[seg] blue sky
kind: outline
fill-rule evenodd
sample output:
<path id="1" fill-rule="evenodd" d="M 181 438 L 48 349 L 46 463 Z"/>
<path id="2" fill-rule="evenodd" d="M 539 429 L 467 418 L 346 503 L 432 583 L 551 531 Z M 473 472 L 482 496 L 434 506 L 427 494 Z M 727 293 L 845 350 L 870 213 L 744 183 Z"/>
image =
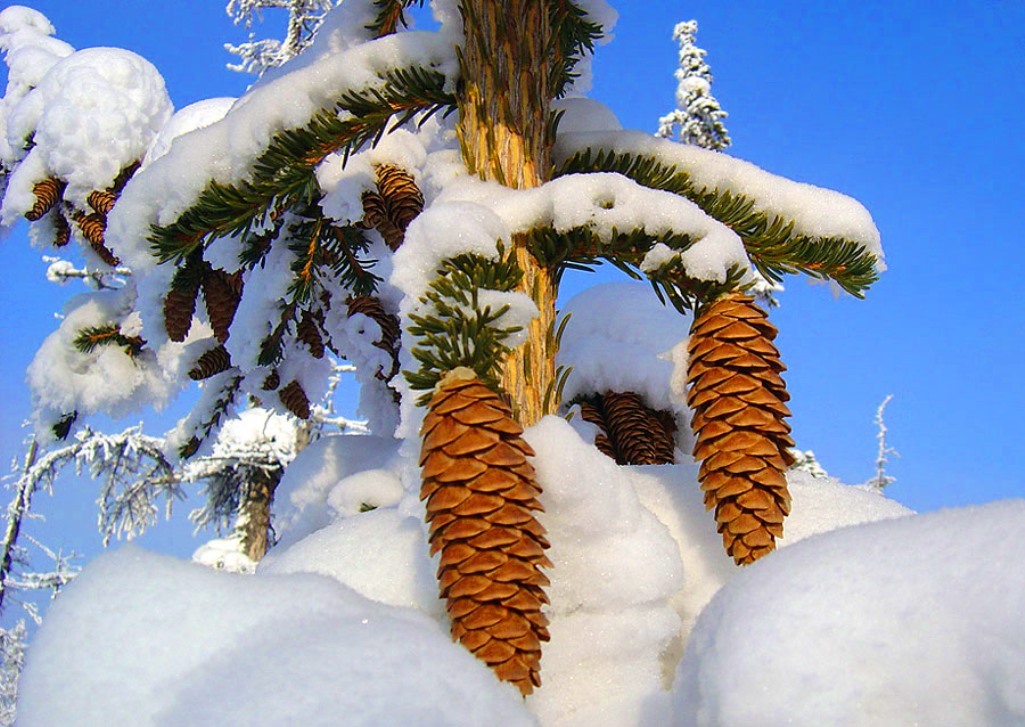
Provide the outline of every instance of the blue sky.
<path id="1" fill-rule="evenodd" d="M 1025 101 L 1025 3 L 992 0 L 972 2 L 701 2 L 651 0 L 616 3 L 621 16 L 614 41 L 597 54 L 594 96 L 613 107 L 626 127 L 654 130 L 658 118 L 674 106 L 676 46 L 670 35 L 676 22 L 694 17 L 715 78 L 713 91 L 729 114 L 732 153 L 777 174 L 839 190 L 864 202 L 881 230 L 890 269 L 864 300 L 834 299 L 828 289 L 791 277 L 773 318 L 781 330 L 778 342 L 788 366 L 795 436 L 800 448 L 813 449 L 829 472 L 852 484 L 870 478 L 875 467 L 874 410 L 887 394 L 895 395 L 887 413 L 891 444 L 902 452 L 889 469 L 898 479 L 889 494 L 915 509 L 926 510 L 1025 495 L 1025 465 L 1017 417 L 1025 404 L 1023 327 L 1017 252 L 1022 242 L 1025 150 L 1019 136 Z M 207 97 L 241 94 L 249 78 L 226 70 L 222 43 L 245 38 L 224 13 L 222 0 L 165 3 L 107 0 L 40 0 L 32 5 L 55 23 L 59 37 L 78 48 L 105 45 L 126 47 L 150 59 L 163 73 L 176 108 Z M 0 243 L 0 263 L 11 273 L 0 292 L 4 357 L 0 364 L 5 404 L 0 415 L 0 445 L 5 455 L 16 455 L 29 402 L 21 380 L 36 347 L 54 326 L 53 315 L 70 292 L 44 282 L 40 252 L 29 249 L 22 226 Z M 96 518 L 88 506 L 96 493 L 87 482 L 75 482 L 76 493 L 58 498 L 59 512 L 49 512 L 64 532 L 84 532 Z"/>

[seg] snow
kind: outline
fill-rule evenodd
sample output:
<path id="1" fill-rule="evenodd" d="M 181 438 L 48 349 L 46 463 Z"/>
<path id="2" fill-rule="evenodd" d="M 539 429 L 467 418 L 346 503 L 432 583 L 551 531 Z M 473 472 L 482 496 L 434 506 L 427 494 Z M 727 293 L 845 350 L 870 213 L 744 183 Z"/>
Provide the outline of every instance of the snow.
<path id="1" fill-rule="evenodd" d="M 129 51 L 110 48 L 94 48 L 76 52 L 52 65 L 36 86 L 12 109 L 7 120 L 7 142 L 20 158 L 3 160 L 8 164 L 21 160 L 22 141 L 31 137 L 34 143 L 23 162 L 11 174 L 9 191 L 3 203 L 3 224 L 12 224 L 31 207 L 31 187 L 46 176 L 56 176 L 68 182 L 65 198 L 82 209 L 86 208 L 85 199 L 91 191 L 108 188 L 122 169 L 142 158 L 150 144 L 171 115 L 172 109 L 161 75 L 148 61 Z"/>
<path id="2" fill-rule="evenodd" d="M 816 238 L 836 237 L 853 240 L 877 257 L 879 269 L 883 271 L 883 256 L 879 233 L 868 211 L 858 201 L 837 192 L 790 180 L 764 171 L 752 164 L 724 154 L 653 137 L 643 132 L 633 131 L 561 133 L 556 142 L 555 159 L 557 164 L 581 151 L 606 149 L 621 153 L 650 155 L 687 173 L 696 188 L 743 195 L 753 201 L 755 210 L 794 221 L 794 232 Z"/>
<path id="3" fill-rule="evenodd" d="M 97 559 L 49 611 L 46 631 L 39 634 L 28 659 L 19 698 L 19 723 L 25 726 L 71 724 L 87 726 L 213 724 L 280 725 L 392 724 L 523 725 L 532 723 L 512 686 L 498 684 L 484 665 L 453 643 L 433 619 L 410 609 L 391 607 L 365 598 L 329 578 L 307 574 L 257 577 L 225 573 L 126 547 Z"/>
<path id="4" fill-rule="evenodd" d="M 573 297 L 562 307 L 562 314 L 569 316 L 557 358 L 557 364 L 574 367 L 564 388 L 564 401 L 571 402 L 577 397 L 610 391 L 630 391 L 639 394 L 652 408 L 685 412 L 683 382 L 674 383 L 676 368 L 673 355 L 684 356 L 691 317 L 681 315 L 674 309 L 660 303 L 647 284 L 636 282 L 617 282 L 593 286 Z"/>
<path id="5" fill-rule="evenodd" d="M 832 725 L 922 724 L 935 725 L 1008 725 L 1025 723 L 1025 580 L 1021 576 L 1019 547 L 1009 535 L 1025 528 L 1025 500 L 1013 500 L 849 528 L 806 540 L 741 573 L 721 590 L 699 619 L 678 673 L 675 701 L 681 724 L 729 726 L 757 724 Z"/>
<path id="6" fill-rule="evenodd" d="M 133 300 L 130 287 L 121 290 L 81 294 L 70 299 L 66 305 L 64 318 L 59 327 L 44 340 L 27 371 L 27 380 L 33 399 L 33 418 L 38 434 L 45 439 L 53 438 L 48 428 L 60 417 L 76 411 L 83 417 L 102 411 L 116 418 L 135 411 L 145 405 L 162 407 L 180 386 L 175 375 L 175 367 L 181 357 L 182 345 L 170 343 L 155 351 L 149 350 L 131 358 L 118 344 L 98 345 L 92 352 L 84 353 L 75 348 L 74 341 L 84 329 L 113 323 L 131 325 L 138 317 L 131 315 Z"/>
<path id="7" fill-rule="evenodd" d="M 333 724 L 344 714 L 346 723 L 521 724 L 535 718 L 542 725 L 657 725 L 678 722 L 687 708 L 672 679 L 694 622 L 717 591 L 725 592 L 794 552 L 837 538 L 822 561 L 844 574 L 862 562 L 884 563 L 874 541 L 889 549 L 918 552 L 916 518 L 889 498 L 804 473 L 790 473 L 794 505 L 781 551 L 742 571 L 731 564 L 701 500 L 694 464 L 621 468 L 595 450 L 562 419 L 550 416 L 528 431 L 546 509 L 541 518 L 551 540 L 550 635 L 542 663 L 544 686 L 524 702 L 448 638 L 421 514 L 401 492 L 400 479 L 417 475 L 391 438 L 331 435 L 309 445 L 286 471 L 277 493 L 281 542 L 249 577 L 227 572 L 232 544 L 212 543 L 201 559 L 225 565 L 219 572 L 126 548 L 94 561 L 57 602 L 29 659 L 21 704 L 23 724 L 89 724 L 274 723 Z M 886 580 L 858 579 L 865 603 L 888 602 L 880 590 L 898 591 L 896 578 L 915 587 L 944 589 L 946 575 L 915 575 L 920 559 L 899 560 Z M 893 538 L 865 537 L 857 548 L 847 542 L 860 528 L 829 532 L 839 527 L 895 517 Z M 975 553 L 973 528 L 945 548 Z M 749 635 L 748 643 L 779 652 L 778 629 L 759 641 Z M 1002 668 L 1025 668 L 1025 659 L 1012 650 Z M 997 552 L 993 572 L 1005 572 L 1011 561 Z M 949 671 L 951 662 L 940 659 L 926 668 Z M 1021 524 L 995 522 L 997 533 Z M 753 600 L 776 603 L 781 597 L 769 594 Z M 744 618 L 756 618 L 745 596 Z M 964 563 L 964 579 L 979 572 Z M 863 626 L 868 642 L 877 625 Z M 831 582 L 817 573 L 808 582 Z M 828 644 L 829 633 L 813 637 Z"/>

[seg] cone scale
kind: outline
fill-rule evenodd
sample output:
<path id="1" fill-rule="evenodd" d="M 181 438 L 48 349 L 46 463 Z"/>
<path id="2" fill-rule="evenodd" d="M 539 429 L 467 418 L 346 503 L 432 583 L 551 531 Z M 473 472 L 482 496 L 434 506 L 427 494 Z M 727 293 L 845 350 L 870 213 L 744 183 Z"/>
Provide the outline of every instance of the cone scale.
<path id="1" fill-rule="evenodd" d="M 522 427 L 512 418 L 510 408 L 469 369 L 461 368 L 449 373 L 437 386 L 421 429 L 423 440 L 420 461 L 422 472 L 421 500 L 425 500 L 431 555 L 438 554 L 439 596 L 445 600 L 453 637 L 493 670 L 499 679 L 515 684 L 524 696 L 540 685 L 541 643 L 548 640 L 547 619 L 540 609 L 549 601 L 543 589 L 550 582 L 541 570 L 552 565 L 544 553 L 548 546 L 544 530 L 533 514 L 543 508 L 536 498 L 541 494 L 529 456 L 534 452 L 522 438 Z"/>
<path id="2" fill-rule="evenodd" d="M 788 448 L 793 446 L 789 425 L 783 420 L 791 414 L 785 403 L 790 398 L 780 375 L 785 369 L 773 340 L 777 331 L 751 297 L 733 292 L 719 298 L 702 309 L 692 325 L 689 346 L 688 403 L 693 412 L 691 425 L 695 434 L 694 457 L 701 462 L 699 477 L 706 507 L 713 510 L 726 550 L 739 566 L 748 564 L 774 550 L 776 539 L 783 536 L 783 521 L 791 507 L 785 471 L 792 461 Z"/>

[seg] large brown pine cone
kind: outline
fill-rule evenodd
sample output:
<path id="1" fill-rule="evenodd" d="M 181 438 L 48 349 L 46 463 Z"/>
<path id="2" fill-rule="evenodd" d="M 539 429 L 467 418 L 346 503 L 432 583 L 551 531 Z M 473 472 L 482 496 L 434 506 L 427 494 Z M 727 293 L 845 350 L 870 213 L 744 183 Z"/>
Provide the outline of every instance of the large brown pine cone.
<path id="1" fill-rule="evenodd" d="M 67 245 L 71 237 L 71 229 L 67 219 L 60 211 L 55 211 L 53 217 L 54 236 L 53 245 L 56 247 L 63 247 Z"/>
<path id="2" fill-rule="evenodd" d="M 309 309 L 303 309 L 296 327 L 296 337 L 306 345 L 313 357 L 318 359 L 323 358 L 325 351 L 325 346 L 321 331 L 321 326 L 323 319 L 323 312 L 312 313 Z"/>
<path id="3" fill-rule="evenodd" d="M 118 265 L 120 261 L 105 244 L 105 233 L 107 222 L 105 215 L 97 213 L 86 214 L 80 211 L 75 211 L 72 215 L 72 219 L 77 225 L 83 236 L 104 263 L 112 267 Z"/>
<path id="4" fill-rule="evenodd" d="M 775 539 L 783 535 L 783 520 L 791 508 L 785 472 L 792 460 L 787 449 L 793 446 L 789 426 L 783 419 L 791 414 L 784 402 L 790 399 L 780 374 L 785 370 L 773 341 L 777 331 L 751 297 L 736 292 L 720 297 L 702 310 L 691 326 L 688 403 L 693 411 L 691 426 L 696 436 L 693 454 L 701 463 L 699 476 L 707 508 L 715 508 L 715 517 L 727 551 L 739 565 L 751 563 L 775 548 Z"/>
<path id="5" fill-rule="evenodd" d="M 534 452 L 522 438 L 522 427 L 513 419 L 509 407 L 469 369 L 461 368 L 449 373 L 437 386 L 421 429 L 423 439 L 421 456 L 422 478 L 421 499 L 425 499 L 432 554 L 440 552 L 438 576 L 441 597 L 446 600 L 452 636 L 492 669 L 500 679 L 514 683 L 525 696 L 540 684 L 541 642 L 549 640 L 547 617 L 540 610 L 549 601 L 543 589 L 550 582 L 540 569 L 552 567 L 544 552 L 549 545 L 533 512 L 542 510 L 533 466 L 528 459 Z"/>
<path id="6" fill-rule="evenodd" d="M 31 209 L 25 213 L 25 218 L 30 221 L 38 220 L 55 206 L 61 200 L 66 184 L 56 178 L 51 177 L 36 183 L 33 187 L 33 192 L 35 200 Z"/>
<path id="7" fill-rule="evenodd" d="M 583 420 L 597 425 L 601 431 L 594 443 L 598 449 L 621 465 L 671 464 L 675 463 L 675 446 L 676 424 L 671 412 L 654 410 L 646 405 L 639 395 L 632 392 L 616 392 L 610 391 L 580 403 Z"/>

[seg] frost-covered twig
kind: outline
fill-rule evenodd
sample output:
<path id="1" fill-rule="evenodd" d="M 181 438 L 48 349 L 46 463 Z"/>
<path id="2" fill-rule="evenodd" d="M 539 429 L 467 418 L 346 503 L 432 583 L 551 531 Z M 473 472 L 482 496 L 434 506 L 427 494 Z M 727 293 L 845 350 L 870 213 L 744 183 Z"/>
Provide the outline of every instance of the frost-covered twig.
<path id="1" fill-rule="evenodd" d="M 0 725 L 6 726 L 15 724 L 18 683 L 24 662 L 27 638 L 27 630 L 24 620 L 19 620 L 11 629 L 0 628 Z"/>
<path id="2" fill-rule="evenodd" d="M 876 438 L 878 443 L 876 461 L 876 475 L 865 486 L 880 493 L 888 486 L 897 480 L 886 473 L 886 468 L 891 456 L 900 457 L 899 452 L 887 444 L 887 437 L 888 429 L 885 423 L 884 416 L 885 409 L 894 396 L 887 395 L 877 409 L 874 421 L 877 427 L 877 433 Z"/>
<path id="3" fill-rule="evenodd" d="M 232 17 L 236 25 L 243 25 L 247 29 L 251 29 L 255 19 L 262 21 L 262 11 L 266 9 L 286 9 L 290 12 L 284 41 L 270 39 L 256 40 L 254 33 L 250 32 L 248 41 L 238 45 L 224 44 L 227 51 L 240 57 L 240 63 L 227 65 L 230 70 L 260 75 L 270 68 L 279 66 L 300 53 L 310 44 L 326 13 L 336 3 L 332 0 L 230 0 L 226 8 L 227 14 Z"/>
<path id="4" fill-rule="evenodd" d="M 131 269 L 125 266 L 116 266 L 113 271 L 88 268 L 77 268 L 71 262 L 61 258 L 49 256 L 44 256 L 42 261 L 50 263 L 45 275 L 48 281 L 62 285 L 66 284 L 72 279 L 81 279 L 87 285 L 95 290 L 112 289 L 117 289 L 124 286 L 126 278 L 132 275 Z"/>

